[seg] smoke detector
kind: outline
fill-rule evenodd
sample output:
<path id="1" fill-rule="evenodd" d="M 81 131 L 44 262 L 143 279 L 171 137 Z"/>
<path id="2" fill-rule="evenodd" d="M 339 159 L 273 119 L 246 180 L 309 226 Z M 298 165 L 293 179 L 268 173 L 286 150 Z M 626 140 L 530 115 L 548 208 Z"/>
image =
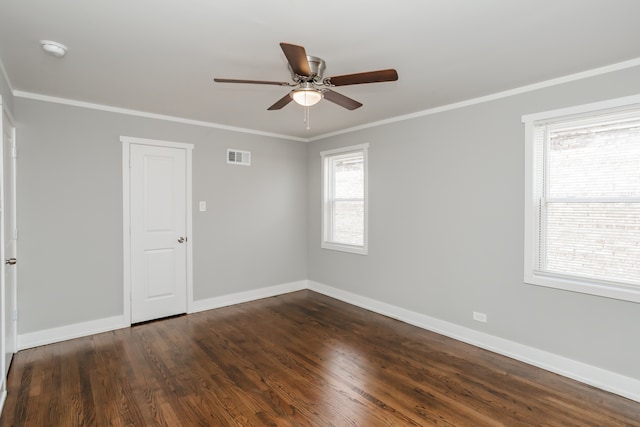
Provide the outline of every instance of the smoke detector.
<path id="1" fill-rule="evenodd" d="M 44 51 L 58 58 L 62 58 L 66 54 L 67 50 L 66 46 L 60 43 L 52 41 L 46 40 L 41 40 L 40 43 Z"/>

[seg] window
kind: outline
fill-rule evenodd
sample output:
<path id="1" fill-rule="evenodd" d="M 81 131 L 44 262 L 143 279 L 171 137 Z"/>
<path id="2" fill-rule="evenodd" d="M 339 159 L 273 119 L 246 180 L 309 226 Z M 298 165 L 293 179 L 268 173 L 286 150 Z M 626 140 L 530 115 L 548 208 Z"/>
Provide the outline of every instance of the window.
<path id="1" fill-rule="evenodd" d="M 364 144 L 321 152 L 323 181 L 322 202 L 322 235 L 321 246 L 325 248 L 367 255 L 367 154 L 368 144 Z"/>
<path id="2" fill-rule="evenodd" d="M 631 301 L 640 302 L 640 95 L 610 101 L 523 117 L 526 132 L 525 271 L 525 283 L 535 284 Z"/>

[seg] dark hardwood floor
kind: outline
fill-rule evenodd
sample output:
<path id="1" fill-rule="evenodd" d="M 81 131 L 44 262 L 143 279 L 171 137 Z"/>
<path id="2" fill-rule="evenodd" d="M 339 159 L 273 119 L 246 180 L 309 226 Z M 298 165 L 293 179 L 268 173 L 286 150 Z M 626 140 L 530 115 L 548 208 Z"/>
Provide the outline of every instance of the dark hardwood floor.
<path id="1" fill-rule="evenodd" d="M 126 329 L 22 351 L 15 356 L 8 379 L 8 394 L 0 426 L 416 426 L 640 426 L 640 404 L 513 360 L 328 298 L 308 290 L 273 298 L 145 324 Z"/>

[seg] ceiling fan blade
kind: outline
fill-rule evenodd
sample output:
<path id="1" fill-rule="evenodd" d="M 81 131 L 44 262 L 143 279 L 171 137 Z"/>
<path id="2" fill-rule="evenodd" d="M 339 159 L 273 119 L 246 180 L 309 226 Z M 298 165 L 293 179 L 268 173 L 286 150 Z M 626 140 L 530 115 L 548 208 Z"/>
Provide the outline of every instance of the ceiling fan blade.
<path id="1" fill-rule="evenodd" d="M 324 98 L 331 102 L 335 103 L 345 108 L 350 110 L 354 110 L 362 106 L 363 104 L 350 98 L 338 93 L 328 89 L 323 91 L 324 95 Z"/>
<path id="2" fill-rule="evenodd" d="M 305 48 L 301 46 L 284 43 L 280 43 L 281 48 L 283 51 L 291 67 L 295 74 L 302 76 L 311 76 L 311 71 L 307 58 Z"/>
<path id="3" fill-rule="evenodd" d="M 293 99 L 290 95 L 291 91 L 290 93 L 288 93 L 271 106 L 267 109 L 270 110 L 278 110 L 289 104 Z"/>
<path id="4" fill-rule="evenodd" d="M 346 75 L 336 76 L 328 78 L 329 81 L 332 86 L 339 86 L 360 84 L 382 82 L 394 81 L 398 80 L 398 75 L 396 69 L 385 69 L 387 70 L 382 70 L 358 73 Z"/>
<path id="5" fill-rule="evenodd" d="M 291 84 L 286 82 L 265 81 L 255 80 L 228 79 L 222 78 L 214 78 L 214 81 L 220 83 L 232 83 L 255 84 L 273 85 L 284 86 L 291 86 Z"/>

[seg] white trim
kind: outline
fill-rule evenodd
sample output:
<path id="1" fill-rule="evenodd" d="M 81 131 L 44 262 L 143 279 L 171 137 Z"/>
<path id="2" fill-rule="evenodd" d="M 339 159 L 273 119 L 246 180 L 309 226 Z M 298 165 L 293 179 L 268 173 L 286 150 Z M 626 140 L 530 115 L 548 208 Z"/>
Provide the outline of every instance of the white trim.
<path id="1" fill-rule="evenodd" d="M 193 214 L 192 210 L 193 206 L 193 159 L 193 146 L 186 150 L 187 175 L 186 180 L 187 191 L 186 196 L 186 234 L 188 237 L 186 243 L 187 258 L 186 261 L 187 285 L 187 312 L 188 314 L 193 303 L 193 235 Z"/>
<path id="2" fill-rule="evenodd" d="M 6 378 L 5 380 L 5 385 L 4 389 L 0 392 L 0 414 L 2 414 L 6 400 L 7 395 L 6 384 Z"/>
<path id="3" fill-rule="evenodd" d="M 361 144 L 351 145 L 349 146 L 326 150 L 320 152 L 321 157 L 337 154 L 345 154 L 350 152 L 354 152 L 368 149 L 370 145 L 369 143 L 363 143 Z"/>
<path id="4" fill-rule="evenodd" d="M 147 145 L 159 147 L 176 148 L 191 150 L 194 148 L 194 144 L 178 142 L 171 141 L 150 139 L 144 138 L 124 136 L 120 136 L 120 141 L 128 145 L 133 144 L 143 145 Z"/>
<path id="5" fill-rule="evenodd" d="M 555 203 L 560 203 L 569 204 L 576 203 L 580 204 L 589 203 L 596 203 L 601 204 L 608 203 L 617 204 L 640 203 L 640 197 L 627 197 L 621 196 L 623 197 L 546 197 L 545 202 L 550 204 Z"/>
<path id="6" fill-rule="evenodd" d="M 13 203 L 15 218 L 14 217 L 15 235 L 15 255 L 18 260 L 20 258 L 19 247 L 20 249 L 19 232 L 19 225 L 17 212 L 18 200 L 17 187 L 18 189 L 18 153 L 17 130 L 13 120 L 10 116 L 10 120 L 12 123 L 12 129 L 13 133 L 12 137 L 14 158 L 13 161 L 13 192 L 14 198 Z M 18 301 L 17 301 L 19 277 L 19 269 L 14 270 L 14 287 L 12 290 L 13 297 L 11 318 L 13 319 L 13 348 L 17 353 L 18 319 L 17 315 L 18 311 Z"/>
<path id="7" fill-rule="evenodd" d="M 192 163 L 193 144 L 124 136 L 119 139 L 122 143 L 123 193 L 123 303 L 124 317 L 127 324 L 131 325 L 131 258 L 130 247 L 131 243 L 130 222 L 130 148 L 132 144 L 184 149 L 186 153 L 186 235 L 186 258 L 187 313 L 191 311 L 193 303 L 193 263 L 192 202 Z"/>
<path id="8" fill-rule="evenodd" d="M 252 301 L 271 297 L 302 290 L 307 289 L 307 280 L 302 280 L 263 288 L 231 294 L 200 300 L 194 301 L 189 312 L 194 313 L 233 305 Z"/>
<path id="9" fill-rule="evenodd" d="M 368 255 L 368 249 L 366 245 L 360 246 L 356 245 L 342 244 L 324 241 L 321 241 L 321 248 L 324 249 L 343 252 L 351 253 L 359 255 Z M 365 202 L 366 205 L 366 199 Z"/>
<path id="10" fill-rule="evenodd" d="M 6 295 L 6 270 L 7 266 L 4 261 L 6 258 L 6 248 L 5 241 L 7 237 L 5 234 L 0 242 L 0 292 L 3 298 L 1 298 L 2 304 L 0 307 L 0 316 L 3 316 L 0 320 L 0 358 L 0 370 L 2 377 L 0 381 L 0 390 L 3 391 L 7 389 L 8 368 L 6 365 L 6 331 L 7 327 L 6 322 L 7 317 L 6 312 L 8 305 L 4 298 Z M 0 214 L 0 228 L 4 231 L 6 230 L 5 223 L 5 217 L 4 170 L 4 106 L 2 97 L 0 94 L 0 140 L 2 152 L 0 155 Z"/>
<path id="11" fill-rule="evenodd" d="M 241 133 L 272 137 L 302 142 L 308 142 L 308 139 L 281 134 L 250 129 L 230 126 L 209 122 L 159 114 L 128 109 L 87 102 L 20 91 L 13 91 L 13 95 L 16 97 L 54 103 L 84 108 L 140 117 L 167 121 L 185 124 L 212 128 Z"/>
<path id="12" fill-rule="evenodd" d="M 601 280 L 597 281 L 578 277 L 555 275 L 551 273 L 540 272 L 532 270 L 526 270 L 524 276 L 524 283 L 531 285 L 539 286 L 597 296 L 631 302 L 640 303 L 640 287 Z M 532 256 L 525 247 L 525 258 L 527 264 L 531 261 Z"/>
<path id="13" fill-rule="evenodd" d="M 131 325 L 123 315 L 99 319 L 37 331 L 18 335 L 18 350 L 23 350 L 39 346 L 91 335 L 129 327 Z"/>
<path id="14" fill-rule="evenodd" d="M 131 256 L 130 245 L 131 245 L 130 202 L 130 144 L 123 141 L 121 136 L 122 146 L 122 171 L 123 219 L 123 316 L 127 325 L 131 325 Z"/>
<path id="15" fill-rule="evenodd" d="M 621 396 L 640 402 L 640 380 L 638 380 L 548 352 L 438 319 L 329 286 L 309 280 L 308 289 L 391 318 L 468 343 L 475 346 L 518 360 Z"/>
<path id="16" fill-rule="evenodd" d="M 466 107 L 505 98 L 571 82 L 601 75 L 634 67 L 640 66 L 640 58 L 636 58 L 631 60 L 609 65 L 552 79 L 537 83 L 499 92 L 485 96 L 470 99 L 409 114 L 395 117 L 328 133 L 313 137 L 308 139 L 308 142 L 325 139 L 330 137 L 388 124 L 412 119 Z"/>
<path id="17" fill-rule="evenodd" d="M 2 375 L 0 382 L 0 413 L 1 413 L 6 395 L 9 365 L 17 349 L 17 322 L 14 317 L 17 307 L 17 269 L 12 266 L 14 282 L 7 283 L 6 278 L 7 267 L 3 261 L 0 268 L 1 282 L 0 291 L 5 297 L 9 288 L 12 300 L 4 300 L 0 310 L 0 315 L 2 316 L 0 336 L 0 346 L 1 352 L 0 371 Z M 7 195 L 4 191 L 5 187 L 5 174 L 4 165 L 9 161 L 12 165 L 11 169 L 12 175 L 11 179 L 14 186 L 9 195 L 13 197 L 10 204 L 15 218 L 16 206 L 15 187 L 17 175 L 17 163 L 14 157 L 14 149 L 16 142 L 16 126 L 12 115 L 2 95 L 0 95 L 0 150 L 3 150 L 0 154 L 0 190 L 2 197 L 0 197 L 0 228 L 6 231 Z M 13 241 L 14 237 L 4 236 L 0 250 L 0 260 L 4 261 L 9 256 L 6 251 L 6 239 Z M 5 132 L 9 135 L 11 146 L 9 159 L 5 159 L 4 140 Z M 10 345 L 7 339 L 7 330 L 11 330 L 12 341 Z M 19 258 L 17 252 L 18 246 L 16 237 L 14 257 Z M 17 217 L 16 217 L 13 225 L 17 227 Z M 5 129 L 5 116 L 8 128 Z M 14 229 L 9 231 L 13 235 Z M 6 357 L 10 351 L 10 357 Z"/>
<path id="18" fill-rule="evenodd" d="M 13 199 L 11 203 L 13 207 L 15 236 L 15 257 L 20 259 L 18 251 L 19 245 L 17 234 L 18 227 L 17 210 L 17 132 L 14 118 L 0 95 L 0 114 L 6 114 L 11 129 L 12 157 L 11 162 L 13 163 L 12 172 L 12 180 L 13 186 L 12 191 Z M 13 298 L 11 302 L 5 302 L 5 319 L 7 314 L 6 309 L 9 308 L 9 319 L 11 319 L 11 324 L 13 341 L 10 346 L 15 350 L 14 355 L 18 350 L 17 343 L 18 327 L 16 318 L 14 321 L 14 315 L 18 309 L 17 305 L 18 281 L 18 269 L 16 268 L 13 273 L 13 287 L 11 291 Z M 2 334 L 5 336 L 3 340 L 6 351 L 7 344 L 6 337 L 6 333 L 3 329 Z M 0 125 L 0 134 L 5 131 L 3 130 L 4 122 Z M 2 188 L 4 188 L 4 172 L 1 179 L 2 183 Z M 4 211 L 6 204 L 4 198 L 2 208 Z M 7 285 L 5 281 L 4 295 L 6 295 Z M 4 165 L 4 150 L 1 157 Z M 6 278 L 5 272 L 2 272 L 3 278 Z M 1 361 L 4 365 L 5 360 Z M 3 223 L 2 227 L 5 228 Z"/>
<path id="19" fill-rule="evenodd" d="M 563 108 L 536 113 L 528 114 L 522 116 L 522 122 L 525 123 L 550 119 L 561 119 L 565 116 L 570 116 L 588 113 L 597 112 L 600 110 L 604 110 L 613 109 L 621 107 L 629 107 L 635 104 L 640 104 L 640 94 L 636 94 L 602 101 L 584 104 Z"/>

